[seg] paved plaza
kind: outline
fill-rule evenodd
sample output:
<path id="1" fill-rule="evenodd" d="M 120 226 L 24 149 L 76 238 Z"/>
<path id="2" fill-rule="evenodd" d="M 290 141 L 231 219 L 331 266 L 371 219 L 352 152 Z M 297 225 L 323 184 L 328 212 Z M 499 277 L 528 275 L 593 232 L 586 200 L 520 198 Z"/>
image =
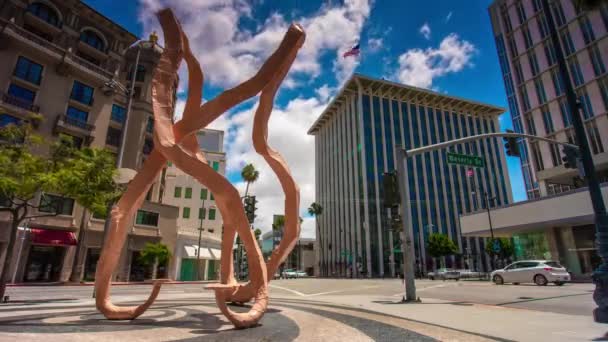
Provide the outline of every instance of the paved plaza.
<path id="1" fill-rule="evenodd" d="M 91 286 L 9 287 L 10 303 L 0 305 L 0 341 L 39 341 L 43 340 L 64 341 L 182 341 L 194 340 L 217 341 L 473 341 L 568 341 L 600 339 L 608 329 L 593 322 L 590 313 L 593 306 L 591 284 L 568 284 L 562 287 L 510 286 L 495 286 L 488 282 L 466 281 L 455 282 L 431 281 L 418 281 L 418 293 L 422 300 L 421 304 L 398 304 L 403 289 L 400 280 L 291 279 L 271 282 L 271 297 L 269 310 L 256 328 L 235 330 L 217 308 L 212 293 L 203 289 L 204 284 L 172 284 L 163 286 L 158 301 L 143 315 L 134 321 L 108 321 L 94 309 Z M 113 286 L 113 301 L 122 304 L 138 304 L 145 298 L 150 288 L 146 285 Z M 247 307 L 232 306 L 234 311 L 245 311 Z"/>

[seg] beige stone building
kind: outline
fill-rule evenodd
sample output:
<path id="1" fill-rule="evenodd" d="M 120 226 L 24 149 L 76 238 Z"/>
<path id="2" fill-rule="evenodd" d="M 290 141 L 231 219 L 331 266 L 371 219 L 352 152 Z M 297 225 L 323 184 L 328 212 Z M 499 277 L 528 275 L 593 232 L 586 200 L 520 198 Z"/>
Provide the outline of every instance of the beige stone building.
<path id="1" fill-rule="evenodd" d="M 195 179 L 169 163 L 164 179 L 164 186 L 165 190 L 162 197 L 162 202 L 179 208 L 179 216 L 177 220 L 177 241 L 175 246 L 171 277 L 180 280 L 204 280 L 217 279 L 221 249 L 222 219 L 218 209 L 216 208 L 213 194 Z M 208 129 L 197 132 L 197 140 L 210 165 L 221 174 L 225 174 L 226 161 L 223 149 L 223 131 Z"/>
<path id="2" fill-rule="evenodd" d="M 0 3 L 0 125 L 27 119 L 31 113 L 39 113 L 44 119 L 37 129 L 37 133 L 49 139 L 56 139 L 59 133 L 71 135 L 76 144 L 108 149 L 118 154 L 127 110 L 127 97 L 124 91 L 106 86 L 112 79 L 129 88 L 137 48 L 126 49 L 137 41 L 137 37 L 79 0 L 13 0 Z M 58 216 L 32 220 L 19 231 L 13 254 L 14 261 L 11 271 L 15 282 L 47 282 L 66 281 L 70 275 L 75 251 L 75 242 L 83 219 L 85 235 L 84 251 L 80 263 L 84 265 L 83 280 L 93 279 L 102 241 L 104 220 L 92 217 L 71 199 L 64 199 L 63 212 Z M 137 214 L 121 256 L 120 268 L 115 275 L 117 281 L 142 280 L 150 276 L 150 269 L 138 263 L 137 255 L 147 242 L 161 241 L 174 250 L 177 237 L 175 228 L 178 215 L 178 208 L 159 202 L 162 195 L 160 181 L 148 193 L 147 200 Z M 128 118 L 124 155 L 123 168 L 139 169 L 153 147 L 152 135 L 154 124 L 151 103 L 151 85 L 152 71 L 162 51 L 158 44 L 141 44 L 141 56 L 137 70 L 131 111 Z M 9 232 L 6 217 L 0 217 L 0 257 L 4 260 Z M 56 201 L 60 199 L 50 194 L 41 194 L 35 201 Z M 160 276 L 173 274 L 171 269 L 160 271 Z"/>

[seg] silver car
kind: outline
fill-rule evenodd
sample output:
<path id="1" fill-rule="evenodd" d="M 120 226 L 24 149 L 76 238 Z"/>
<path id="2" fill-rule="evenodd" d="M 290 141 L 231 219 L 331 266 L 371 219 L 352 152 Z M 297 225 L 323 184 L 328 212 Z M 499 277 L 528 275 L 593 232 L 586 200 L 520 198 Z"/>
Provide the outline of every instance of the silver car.
<path id="1" fill-rule="evenodd" d="M 460 278 L 460 272 L 456 270 L 447 268 L 441 268 L 433 272 L 429 272 L 427 277 L 431 280 L 439 279 L 440 280 L 450 280 L 448 279 L 459 280 Z"/>
<path id="2" fill-rule="evenodd" d="M 556 261 L 538 260 L 526 260 L 516 262 L 509 265 L 502 269 L 496 270 L 491 273 L 491 278 L 495 284 L 500 285 L 506 283 L 512 283 L 516 285 L 520 283 L 534 283 L 540 286 L 547 285 L 550 281 L 559 286 L 570 281 L 570 275 L 565 268 Z"/>

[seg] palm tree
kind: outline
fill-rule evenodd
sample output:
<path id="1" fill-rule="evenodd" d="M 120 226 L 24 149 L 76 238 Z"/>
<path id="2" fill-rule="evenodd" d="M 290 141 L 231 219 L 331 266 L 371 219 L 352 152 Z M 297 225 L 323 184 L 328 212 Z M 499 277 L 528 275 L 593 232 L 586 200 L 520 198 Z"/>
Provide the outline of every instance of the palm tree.
<path id="1" fill-rule="evenodd" d="M 248 164 L 242 169 L 241 174 L 242 177 L 247 183 L 245 194 L 245 196 L 247 196 L 249 187 L 251 183 L 254 183 L 259 177 L 259 171 L 256 170 L 253 164 L 249 163 L 251 164 Z"/>
<path id="2" fill-rule="evenodd" d="M 320 232 L 320 227 L 318 223 L 318 216 L 322 214 L 323 210 L 323 207 L 319 204 L 315 202 L 313 202 L 308 209 L 308 213 L 313 216 L 315 216 L 317 235 L 316 233 L 319 243 L 320 253 L 319 255 L 322 261 L 323 260 L 324 260 L 322 256 L 323 251 L 323 247 L 322 240 Z M 319 271 L 323 271 L 325 270 L 321 270 Z"/>

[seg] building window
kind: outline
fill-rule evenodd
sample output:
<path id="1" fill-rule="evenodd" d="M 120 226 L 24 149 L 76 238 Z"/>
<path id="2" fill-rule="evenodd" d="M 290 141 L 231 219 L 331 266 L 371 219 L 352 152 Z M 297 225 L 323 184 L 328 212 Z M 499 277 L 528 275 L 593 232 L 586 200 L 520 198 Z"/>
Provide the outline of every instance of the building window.
<path id="1" fill-rule="evenodd" d="M 541 0 L 533 0 L 533 8 L 535 12 L 535 13 L 541 11 L 542 9 L 542 7 Z"/>
<path id="2" fill-rule="evenodd" d="M 605 68 L 604 63 L 603 63 L 601 54 L 597 45 L 598 44 L 591 46 L 588 50 L 592 63 L 595 76 L 600 76 L 605 73 Z"/>
<path id="3" fill-rule="evenodd" d="M 8 94 L 19 99 L 31 104 L 34 102 L 34 97 L 35 99 L 36 92 L 33 91 L 15 84 L 10 84 L 8 91 Z"/>
<path id="4" fill-rule="evenodd" d="M 34 84 L 40 85 L 42 74 L 43 67 L 39 64 L 32 61 L 24 57 L 20 56 L 18 59 L 14 72 L 14 76 Z"/>
<path id="5" fill-rule="evenodd" d="M 198 216 L 199 220 L 204 220 L 205 218 L 205 208 L 199 208 L 198 212 Z"/>
<path id="6" fill-rule="evenodd" d="M 507 33 L 512 31 L 512 26 L 506 7 L 503 3 L 503 6 L 501 6 L 501 16 Z"/>
<path id="7" fill-rule="evenodd" d="M 555 50 L 553 45 L 551 41 L 549 40 L 548 40 L 544 42 L 544 49 L 547 62 L 548 65 L 551 66 L 555 64 L 557 60 L 556 59 Z"/>
<path id="8" fill-rule="evenodd" d="M 543 121 L 545 128 L 545 134 L 549 134 L 554 132 L 554 127 L 551 114 L 549 110 L 548 106 L 545 106 L 541 109 L 542 113 Z"/>
<path id="9" fill-rule="evenodd" d="M 184 207 L 182 213 L 182 218 L 187 219 L 191 218 L 190 217 L 190 208 L 188 207 Z"/>
<path id="10" fill-rule="evenodd" d="M 566 98 L 563 98 L 559 100 L 559 102 L 560 110 L 564 127 L 569 127 L 572 125 L 572 121 L 570 109 L 569 105 Z"/>
<path id="11" fill-rule="evenodd" d="M 577 90 L 577 94 L 579 101 L 580 101 L 584 119 L 588 119 L 594 116 L 593 109 L 591 103 L 590 98 L 585 88 L 584 88 Z"/>
<path id="12" fill-rule="evenodd" d="M 586 15 L 580 17 L 579 22 L 580 27 L 582 32 L 585 43 L 587 45 L 591 43 L 595 40 L 595 36 L 592 27 L 591 23 Z"/>
<path id="13" fill-rule="evenodd" d="M 518 1 L 516 5 L 517 13 L 520 24 L 523 24 L 526 20 L 526 15 L 524 7 L 522 3 L 522 1 Z"/>
<path id="14" fill-rule="evenodd" d="M 608 4 L 605 3 L 600 6 L 600 12 L 605 28 L 606 31 L 608 31 Z"/>
<path id="15" fill-rule="evenodd" d="M 551 70 L 551 75 L 555 91 L 556 96 L 558 96 L 562 95 L 565 91 L 563 80 L 559 71 L 557 68 L 555 68 Z"/>
<path id="16" fill-rule="evenodd" d="M 147 121 L 146 128 L 146 132 L 151 133 L 153 132 L 154 128 L 154 118 L 150 116 Z"/>
<path id="17" fill-rule="evenodd" d="M 604 104 L 604 108 L 607 112 L 608 110 L 608 77 L 604 77 L 598 81 L 599 86 L 601 95 Z"/>
<path id="18" fill-rule="evenodd" d="M 213 193 L 210 193 L 210 200 L 214 201 L 212 200 L 214 200 L 214 196 Z"/>
<path id="19" fill-rule="evenodd" d="M 116 104 L 113 104 L 111 114 L 111 120 L 118 123 L 124 123 L 126 118 L 126 109 L 123 107 Z"/>
<path id="20" fill-rule="evenodd" d="M 559 149 L 559 145 L 555 144 L 549 144 L 549 146 L 551 154 L 552 163 L 554 167 L 556 167 L 562 164 L 561 156 L 560 153 Z M 553 140 L 556 137 L 552 137 Z"/>
<path id="21" fill-rule="evenodd" d="M 70 98 L 74 100 L 89 106 L 93 104 L 93 94 L 94 90 L 93 88 L 78 81 L 74 81 L 73 87 L 71 93 Z"/>
<path id="22" fill-rule="evenodd" d="M 536 55 L 534 51 L 530 51 L 528 57 L 530 65 L 531 72 L 533 76 L 536 76 L 539 72 L 540 70 L 538 62 Z"/>
<path id="23" fill-rule="evenodd" d="M 601 137 L 597 126 L 595 120 L 594 120 L 587 123 L 586 122 L 587 131 L 593 154 L 597 154 L 605 152 L 604 151 L 602 144 Z"/>
<path id="24" fill-rule="evenodd" d="M 533 156 L 534 163 L 536 171 L 540 171 L 544 170 L 544 165 L 541 153 L 540 152 L 538 142 L 534 142 L 530 144 Z"/>
<path id="25" fill-rule="evenodd" d="M 522 26 L 522 34 L 523 36 L 526 49 L 530 49 L 533 45 L 533 41 L 527 25 L 523 25 L 525 26 Z"/>
<path id="26" fill-rule="evenodd" d="M 538 103 L 543 105 L 546 101 L 546 95 L 542 79 L 540 77 L 536 79 L 535 78 L 534 85 L 535 83 L 535 88 L 537 95 Z"/>
<path id="27" fill-rule="evenodd" d="M 146 139 L 145 138 L 142 152 L 146 155 L 149 155 L 153 149 L 154 148 L 154 144 L 152 139 Z"/>
<path id="28" fill-rule="evenodd" d="M 568 60 L 568 64 L 573 81 L 576 87 L 581 86 L 584 82 L 584 78 L 579 64 L 577 59 L 576 56 L 574 56 Z"/>
<path id="29" fill-rule="evenodd" d="M 80 41 L 81 41 L 94 48 L 100 51 L 105 52 L 105 45 L 102 38 L 96 33 L 90 30 L 84 30 L 83 32 L 82 30 L 80 37 Z"/>
<path id="30" fill-rule="evenodd" d="M 570 34 L 567 27 L 563 30 L 562 30 L 560 34 L 563 48 L 564 48 L 564 52 L 566 56 L 573 54 L 575 51 L 574 43 L 573 42 Z"/>
<path id="31" fill-rule="evenodd" d="M 202 200 L 206 200 L 207 198 L 207 196 L 208 190 L 203 188 L 202 190 L 201 188 L 200 195 L 200 199 Z"/>
<path id="32" fill-rule="evenodd" d="M 136 76 L 136 82 L 144 82 L 145 78 L 146 70 L 145 66 L 141 65 L 138 65 Z M 133 67 L 131 67 L 127 75 L 127 80 L 131 81 L 133 72 Z"/>
<path id="33" fill-rule="evenodd" d="M 517 61 L 514 61 L 514 65 L 516 80 L 518 85 L 522 83 L 524 80 L 522 69 L 519 60 L 515 60 Z"/>
<path id="34" fill-rule="evenodd" d="M 31 13 L 42 20 L 52 25 L 57 27 L 61 27 L 61 23 L 57 14 L 56 11 L 49 6 L 45 4 L 37 2 L 33 2 L 28 6 L 27 11 Z"/>
<path id="35" fill-rule="evenodd" d="M 509 47 L 512 58 L 513 58 L 517 57 L 518 53 L 517 46 L 515 41 L 513 38 L 513 36 L 512 35 L 509 39 Z"/>
<path id="36" fill-rule="evenodd" d="M 526 111 L 530 110 L 531 107 L 527 91 L 525 84 L 520 87 L 520 96 L 522 99 L 524 111 Z"/>
<path id="37" fill-rule="evenodd" d="M 66 115 L 70 119 L 70 123 L 74 123 L 73 119 L 74 120 L 77 121 L 75 126 L 83 126 L 78 124 L 86 123 L 88 119 L 88 115 L 89 113 L 76 108 L 71 106 L 68 106 L 67 110 Z"/>
<path id="38" fill-rule="evenodd" d="M 66 215 L 71 216 L 73 211 L 74 204 L 74 200 L 70 198 L 66 198 L 50 194 L 42 194 L 40 200 L 38 211 L 48 213 L 56 213 L 60 215 Z"/>
<path id="39" fill-rule="evenodd" d="M 186 187 L 185 190 L 184 198 L 189 199 L 193 198 L 192 197 L 192 188 L 190 187 Z"/>
<path id="40" fill-rule="evenodd" d="M 120 145 L 121 133 L 122 131 L 113 127 L 108 127 L 108 129 L 106 139 L 106 144 L 109 145 L 117 147 L 121 146 Z"/>
<path id="41" fill-rule="evenodd" d="M 12 124 L 13 125 L 18 125 L 22 122 L 21 121 L 19 118 L 12 116 L 8 114 L 0 114 L 0 128 L 5 127 Z"/>
<path id="42" fill-rule="evenodd" d="M 560 1 L 555 1 L 553 2 L 554 12 L 554 17 L 558 27 L 560 27 L 566 24 L 566 20 L 563 9 L 561 5 Z"/>
<path id="43" fill-rule="evenodd" d="M 532 135 L 536 135 L 536 132 L 534 120 L 532 115 L 530 114 L 526 114 L 525 117 L 528 133 Z"/>
<path id="44" fill-rule="evenodd" d="M 538 25 L 538 29 L 540 33 L 542 39 L 543 39 L 549 34 L 549 30 L 546 18 L 544 14 L 540 14 L 537 18 Z"/>
<path id="45" fill-rule="evenodd" d="M 159 217 L 158 213 L 142 210 L 138 210 L 136 217 L 136 225 L 158 226 Z"/>
<path id="46" fill-rule="evenodd" d="M 219 172 L 219 162 L 215 161 L 213 161 L 212 164 L 212 168 L 217 172 Z"/>
<path id="47" fill-rule="evenodd" d="M 212 208 L 209 208 L 208 220 L 215 220 L 216 218 L 216 209 Z"/>
<path id="48" fill-rule="evenodd" d="M 182 191 L 182 187 L 177 187 L 177 185 L 174 189 L 174 197 L 176 198 L 180 198 L 181 196 Z"/>

